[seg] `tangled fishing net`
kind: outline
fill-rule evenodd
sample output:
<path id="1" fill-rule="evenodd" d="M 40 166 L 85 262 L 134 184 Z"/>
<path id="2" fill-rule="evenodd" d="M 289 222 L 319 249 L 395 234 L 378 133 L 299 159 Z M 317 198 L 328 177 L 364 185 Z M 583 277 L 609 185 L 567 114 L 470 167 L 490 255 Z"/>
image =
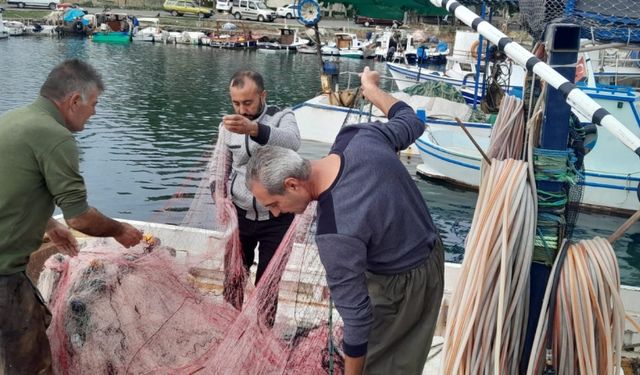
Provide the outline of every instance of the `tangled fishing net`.
<path id="1" fill-rule="evenodd" d="M 217 188 L 215 198 L 218 218 L 213 230 L 139 223 L 146 231 L 158 236 L 160 241 L 125 249 L 111 239 L 88 239 L 78 256 L 72 258 L 59 254 L 48 259 L 38 284 L 54 317 L 48 331 L 56 374 L 195 374 L 312 374 L 341 373 L 342 360 L 333 343 L 341 339 L 341 324 L 326 324 L 334 321 L 324 274 L 312 241 L 315 207 L 310 205 L 305 214 L 297 216 L 256 288 L 247 281 L 250 277 L 242 265 L 242 253 L 239 246 L 235 210 L 222 189 Z M 212 163 L 218 188 L 225 185 L 228 168 L 224 143 L 225 134 L 221 132 Z M 211 209 L 211 203 L 195 202 L 185 220 L 200 221 L 203 207 Z M 202 189 L 195 197 L 210 198 L 207 180 L 203 178 Z"/>

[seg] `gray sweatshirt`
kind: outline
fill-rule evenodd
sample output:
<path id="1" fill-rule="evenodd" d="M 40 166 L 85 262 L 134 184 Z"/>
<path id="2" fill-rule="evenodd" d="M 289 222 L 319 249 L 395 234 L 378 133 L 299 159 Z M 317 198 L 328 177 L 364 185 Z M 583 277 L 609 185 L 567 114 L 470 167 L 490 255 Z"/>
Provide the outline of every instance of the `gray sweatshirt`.
<path id="1" fill-rule="evenodd" d="M 229 193 L 234 204 L 247 211 L 246 218 L 252 220 L 269 220 L 269 211 L 257 202 L 245 185 L 246 165 L 253 154 L 258 148 L 264 145 L 273 145 L 288 148 L 297 151 L 300 146 L 300 134 L 294 113 L 289 109 L 281 110 L 275 106 L 266 106 L 260 116 L 256 120 L 259 127 L 258 135 L 254 137 L 242 134 L 230 133 L 227 143 L 232 163 L 229 184 Z"/>
<path id="2" fill-rule="evenodd" d="M 366 354 L 367 343 L 373 320 L 372 309 L 367 288 L 365 272 L 390 275 L 406 272 L 424 263 L 438 236 L 427 207 L 415 183 L 396 153 L 412 144 L 424 131 L 424 125 L 416 116 L 411 107 L 399 101 L 390 110 L 387 124 L 379 122 L 347 126 L 340 131 L 330 152 L 341 157 L 341 168 L 335 182 L 318 199 L 318 228 L 316 237 L 320 258 L 326 270 L 327 280 L 333 300 L 344 322 L 344 350 L 347 355 L 356 357 Z"/>

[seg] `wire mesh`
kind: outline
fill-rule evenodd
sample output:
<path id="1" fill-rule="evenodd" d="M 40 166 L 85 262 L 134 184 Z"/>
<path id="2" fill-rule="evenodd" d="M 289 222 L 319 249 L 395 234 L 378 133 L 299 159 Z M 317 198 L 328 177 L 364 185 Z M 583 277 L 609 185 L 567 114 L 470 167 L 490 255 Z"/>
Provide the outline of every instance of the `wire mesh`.
<path id="1" fill-rule="evenodd" d="M 581 26 L 581 37 L 603 42 L 640 43 L 640 9 L 636 1 L 618 0 L 610 0 L 605 2 L 598 0 L 520 0 L 520 9 L 522 16 L 522 23 L 527 31 L 535 38 L 540 39 L 546 26 L 552 22 L 570 22 Z"/>

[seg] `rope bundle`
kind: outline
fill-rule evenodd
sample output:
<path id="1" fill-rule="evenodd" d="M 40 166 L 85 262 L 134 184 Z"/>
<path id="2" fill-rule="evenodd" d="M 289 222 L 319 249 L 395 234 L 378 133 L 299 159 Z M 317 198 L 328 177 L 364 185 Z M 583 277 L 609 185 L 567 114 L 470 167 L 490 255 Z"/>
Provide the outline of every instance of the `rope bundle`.
<path id="1" fill-rule="evenodd" d="M 517 372 L 522 349 L 528 309 L 529 277 L 535 225 L 535 208 L 534 197 L 527 175 L 527 163 L 511 159 L 503 161 L 493 159 L 489 170 L 484 173 L 471 231 L 468 236 L 460 280 L 454 294 L 447 327 L 443 370 L 445 374 L 513 374 Z"/>
<path id="2" fill-rule="evenodd" d="M 624 330 L 625 311 L 620 294 L 620 276 L 616 257 L 611 244 L 601 237 L 585 240 L 568 246 L 566 258 L 560 272 L 554 311 L 554 318 L 551 324 L 553 331 L 551 342 L 551 353 L 546 353 L 545 344 L 548 339 L 549 316 L 550 312 L 552 283 L 548 284 L 537 329 L 527 374 L 538 374 L 542 372 L 547 357 L 552 360 L 548 364 L 553 366 L 557 374 L 610 375 L 618 374 L 621 364 L 622 341 Z M 552 275 L 556 273 L 557 261 L 552 270 Z"/>

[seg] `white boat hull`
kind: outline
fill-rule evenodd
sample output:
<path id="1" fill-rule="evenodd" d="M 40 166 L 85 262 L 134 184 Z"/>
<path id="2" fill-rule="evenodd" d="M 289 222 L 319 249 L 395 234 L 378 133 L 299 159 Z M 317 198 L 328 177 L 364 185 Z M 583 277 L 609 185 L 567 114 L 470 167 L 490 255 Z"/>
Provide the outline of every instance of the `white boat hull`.
<path id="1" fill-rule="evenodd" d="M 361 112 L 358 110 L 330 104 L 329 99 L 327 95 L 319 95 L 309 100 L 294 106 L 293 109 L 300 131 L 301 139 L 325 143 L 330 145 L 334 143 L 335 138 L 345 122 L 345 119 L 350 115 L 352 120 L 357 121 L 349 123 L 357 123 L 373 121 L 387 122 L 386 117 L 371 116 L 367 113 Z M 401 152 L 404 154 L 413 155 L 418 155 L 417 147 L 413 144 Z"/>

